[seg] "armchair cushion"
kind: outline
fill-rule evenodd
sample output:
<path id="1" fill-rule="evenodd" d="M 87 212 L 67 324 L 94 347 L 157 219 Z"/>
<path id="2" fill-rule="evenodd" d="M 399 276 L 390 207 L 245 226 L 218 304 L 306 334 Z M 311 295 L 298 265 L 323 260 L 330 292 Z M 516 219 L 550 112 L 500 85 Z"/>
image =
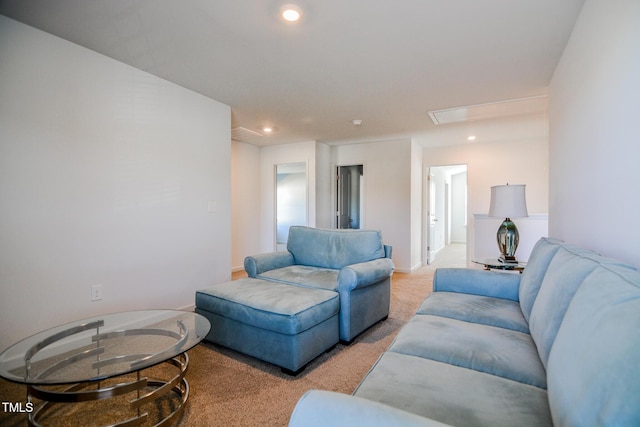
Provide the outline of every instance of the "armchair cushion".
<path id="1" fill-rule="evenodd" d="M 349 265 L 385 257 L 385 249 L 382 243 L 382 237 L 380 231 L 370 230 L 326 230 L 300 226 L 292 226 L 289 231 L 289 235 L 287 243 L 287 248 L 294 258 L 296 264 L 335 269 L 339 269 Z"/>
<path id="2" fill-rule="evenodd" d="M 338 270 L 307 266 L 303 265 L 293 265 L 286 267 L 267 271 L 259 275 L 259 278 L 293 285 L 318 288 L 336 291 L 337 287 Z"/>
<path id="3" fill-rule="evenodd" d="M 217 314 L 223 317 L 236 320 L 243 324 L 270 330 L 289 335 L 295 335 L 307 330 L 338 313 L 339 307 L 339 298 L 335 293 L 319 289 L 310 290 L 277 283 L 272 283 L 251 278 L 244 278 L 235 281 L 219 284 L 197 291 L 196 296 L 196 305 L 201 310 Z"/>

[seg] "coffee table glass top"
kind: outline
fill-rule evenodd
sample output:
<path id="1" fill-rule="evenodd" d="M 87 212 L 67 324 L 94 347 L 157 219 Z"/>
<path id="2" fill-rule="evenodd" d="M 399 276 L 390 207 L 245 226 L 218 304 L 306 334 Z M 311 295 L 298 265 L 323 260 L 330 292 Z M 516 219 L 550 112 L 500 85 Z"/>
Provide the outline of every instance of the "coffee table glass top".
<path id="1" fill-rule="evenodd" d="M 169 310 L 147 310 L 126 312 L 104 315 L 69 323 L 38 333 L 15 344 L 0 354 L 0 376 L 11 381 L 34 385 L 39 384 L 58 384 L 95 381 L 140 370 L 167 360 L 187 351 L 204 339 L 210 329 L 210 323 L 205 317 L 192 312 Z"/>

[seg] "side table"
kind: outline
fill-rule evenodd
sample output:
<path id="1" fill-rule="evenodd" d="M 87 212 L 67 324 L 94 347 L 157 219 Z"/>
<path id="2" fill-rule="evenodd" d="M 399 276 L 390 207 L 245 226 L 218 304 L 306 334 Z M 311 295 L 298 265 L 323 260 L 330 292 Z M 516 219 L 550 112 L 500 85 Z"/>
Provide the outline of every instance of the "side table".
<path id="1" fill-rule="evenodd" d="M 503 262 L 496 258 L 491 259 L 475 259 L 471 261 L 474 263 L 479 264 L 484 266 L 485 270 L 495 270 L 516 271 L 520 272 L 520 275 L 526 266 L 526 262 Z"/>

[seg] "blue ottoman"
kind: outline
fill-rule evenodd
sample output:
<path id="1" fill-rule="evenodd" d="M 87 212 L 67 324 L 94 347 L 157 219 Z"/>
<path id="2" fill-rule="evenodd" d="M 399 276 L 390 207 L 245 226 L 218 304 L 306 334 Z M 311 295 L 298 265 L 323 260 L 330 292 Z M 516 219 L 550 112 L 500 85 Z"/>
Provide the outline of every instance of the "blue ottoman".
<path id="1" fill-rule="evenodd" d="M 216 285 L 196 291 L 196 312 L 206 317 L 211 322 L 211 330 L 205 339 L 212 342 L 279 366 L 286 374 L 295 375 L 302 371 L 308 362 L 337 344 L 339 340 L 339 296 L 337 292 L 321 289 L 300 287 L 253 278 L 244 278 Z"/>

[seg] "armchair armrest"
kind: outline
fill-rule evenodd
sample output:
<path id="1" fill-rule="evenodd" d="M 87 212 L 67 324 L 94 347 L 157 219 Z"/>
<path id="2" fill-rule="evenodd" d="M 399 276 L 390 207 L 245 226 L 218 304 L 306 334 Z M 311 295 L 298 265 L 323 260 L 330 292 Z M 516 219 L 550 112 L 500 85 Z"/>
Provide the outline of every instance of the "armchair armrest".
<path id="1" fill-rule="evenodd" d="M 507 299 L 515 301 L 519 301 L 520 274 L 515 274 L 491 271 L 461 268 L 440 268 L 435 271 L 433 283 L 433 291 L 458 292 Z"/>
<path id="2" fill-rule="evenodd" d="M 260 254 L 246 257 L 244 261 L 244 267 L 249 277 L 255 277 L 258 275 L 270 270 L 286 267 L 294 264 L 294 259 L 292 254 L 287 251 L 281 251 L 279 252 L 273 252 Z"/>
<path id="3" fill-rule="evenodd" d="M 349 291 L 358 288 L 367 286 L 377 282 L 391 275 L 394 267 L 393 262 L 388 258 L 381 258 L 370 261 L 351 265 L 341 269 L 338 276 L 338 291 Z"/>
<path id="4" fill-rule="evenodd" d="M 380 426 L 415 427 L 445 427 L 445 424 L 377 402 L 355 396 L 335 392 L 315 390 L 311 390 L 301 397 L 294 409 L 288 427 L 299 427 L 352 426 L 357 427 L 361 426 L 376 427 Z"/>
<path id="5" fill-rule="evenodd" d="M 391 259 L 392 257 L 392 246 L 390 245 L 384 245 L 385 257 Z"/>

